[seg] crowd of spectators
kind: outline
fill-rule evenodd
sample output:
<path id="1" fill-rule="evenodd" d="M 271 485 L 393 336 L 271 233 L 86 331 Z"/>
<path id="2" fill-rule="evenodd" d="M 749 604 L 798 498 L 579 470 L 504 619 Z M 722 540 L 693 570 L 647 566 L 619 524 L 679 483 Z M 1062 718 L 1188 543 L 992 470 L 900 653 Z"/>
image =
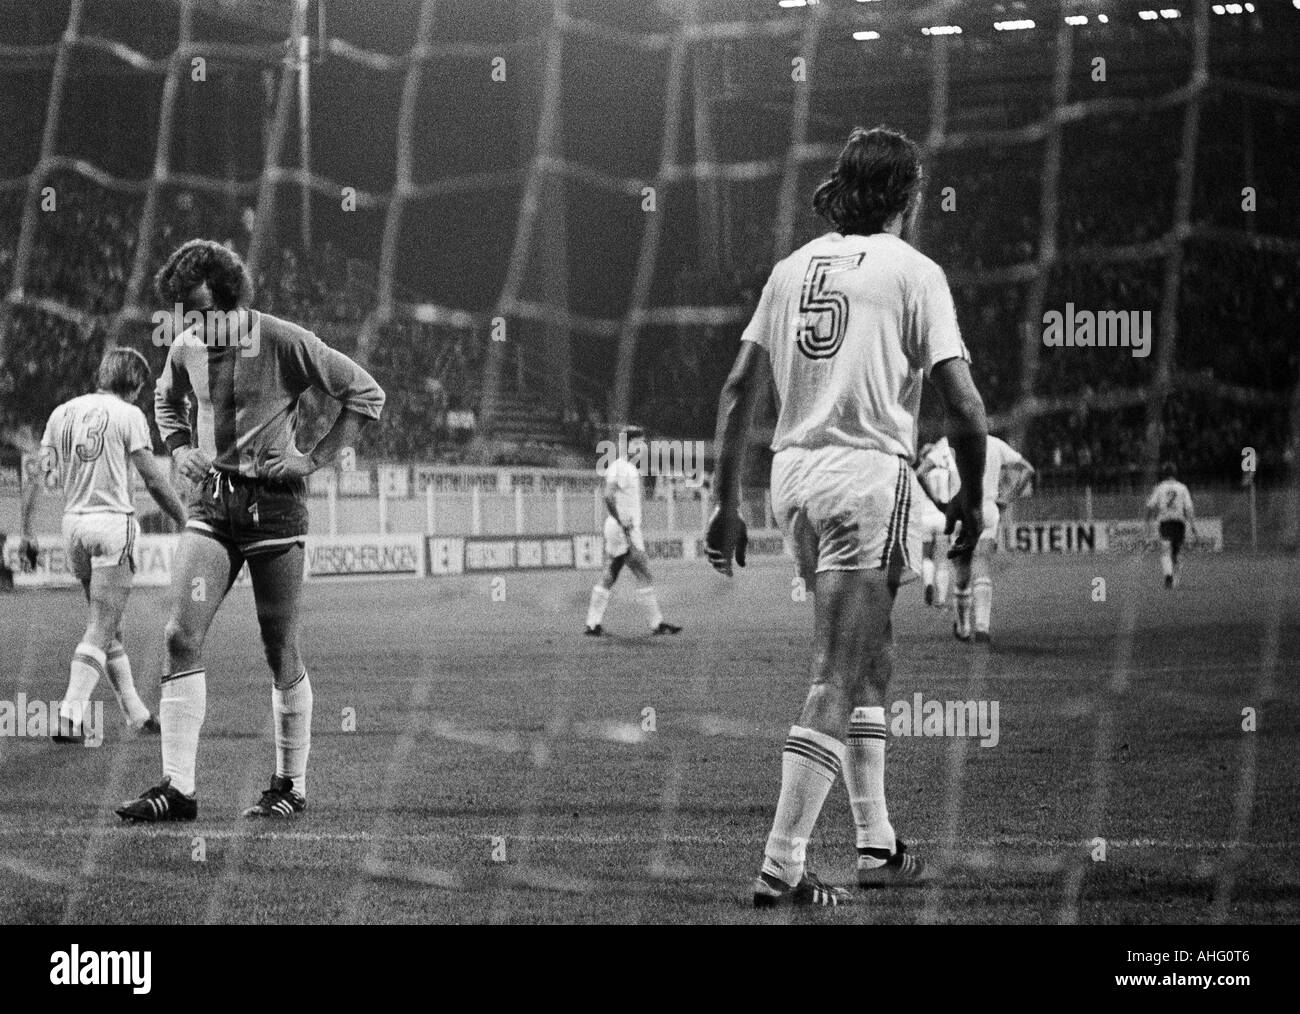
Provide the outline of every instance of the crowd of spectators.
<path id="1" fill-rule="evenodd" d="M 1154 379 L 1167 323 L 1159 317 L 1166 283 L 1164 258 L 1073 257 L 1077 251 L 1109 251 L 1162 238 L 1173 225 L 1180 147 L 1180 113 L 1167 111 L 1070 125 L 1062 146 L 1056 240 L 1061 259 L 1049 273 L 1040 309 L 1151 310 L 1156 346 L 1147 358 L 1134 357 L 1127 349 L 1043 348 L 1041 324 L 1029 320 L 1032 282 L 989 279 L 988 272 L 1034 261 L 1040 248 L 1043 143 L 943 155 L 931 165 L 919 246 L 947 270 L 978 383 L 993 414 L 1004 413 L 1020 398 L 1025 345 L 1034 346 L 1034 394 L 1068 404 L 1031 420 L 1024 450 L 1043 469 L 1065 476 L 1119 478 L 1139 468 L 1148 424 L 1145 402 L 1115 408 L 1093 403 L 1118 391 L 1145 391 Z M 1252 241 L 1248 234 L 1300 238 L 1300 222 L 1262 186 L 1255 212 L 1242 211 L 1239 107 L 1210 101 L 1204 109 L 1191 220 L 1246 234 L 1241 242 L 1195 236 L 1185 243 L 1178 286 L 1175 376 L 1201 380 L 1194 393 L 1178 383 L 1164 407 L 1164 456 L 1176 459 L 1185 474 L 1224 477 L 1237 473 L 1243 446 L 1255 447 L 1262 471 L 1280 468 L 1288 456 L 1287 402 L 1300 370 L 1295 332 L 1300 300 L 1300 261 L 1292 247 Z M 24 292 L 71 306 L 70 318 L 23 306 L 9 313 L 7 360 L 0 367 L 0 427 L 37 429 L 52 406 L 83 389 L 126 290 L 144 197 L 120 194 L 70 174 L 51 179 L 56 205 L 42 212 Z M 467 461 L 479 403 L 486 335 L 398 319 L 382 326 L 365 362 L 390 394 L 383 423 L 367 432 L 363 454 L 417 460 Z M 740 325 L 656 327 L 642 335 L 632 417 L 656 432 L 694 438 L 711 433 L 717 394 L 735 355 Z M 270 247 L 255 277 L 258 307 L 306 325 L 349 354 L 375 301 L 374 275 L 327 241 L 306 252 L 289 243 Z M 736 205 L 719 264 L 709 270 L 685 255 L 655 299 L 681 306 L 754 306 L 774 259 L 771 209 Z M 219 196 L 168 189 L 152 239 L 150 271 L 181 241 L 200 234 L 248 250 L 253 211 Z M 607 377 L 579 377 L 572 403 L 554 410 L 579 447 L 603 434 Z M 11 277 L 22 211 L 22 193 L 0 193 L 0 281 Z M 1249 156 L 1260 180 L 1282 180 L 1281 152 L 1262 146 Z M 163 354 L 140 328 L 129 332 L 158 367 Z M 328 425 L 328 406 L 307 405 L 306 425 Z M 546 459 L 535 447 L 503 452 L 538 464 Z M 1286 132 L 1259 113 L 1258 138 Z M 816 224 L 805 215 L 797 221 L 798 240 L 813 236 Z"/>

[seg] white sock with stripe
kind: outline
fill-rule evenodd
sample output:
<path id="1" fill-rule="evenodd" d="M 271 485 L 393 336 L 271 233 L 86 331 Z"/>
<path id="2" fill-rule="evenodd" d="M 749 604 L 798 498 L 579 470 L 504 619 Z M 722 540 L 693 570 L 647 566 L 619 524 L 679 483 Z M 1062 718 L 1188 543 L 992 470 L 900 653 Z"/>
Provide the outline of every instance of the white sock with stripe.
<path id="1" fill-rule="evenodd" d="M 935 572 L 935 581 L 936 589 L 935 600 L 937 604 L 942 605 L 947 601 L 950 569 L 946 560 L 946 553 L 942 545 L 937 551 L 937 556 Z"/>
<path id="2" fill-rule="evenodd" d="M 921 564 L 921 572 L 924 586 L 929 587 L 933 586 L 935 582 L 936 565 L 934 561 L 927 558 L 923 558 Z"/>
<path id="3" fill-rule="evenodd" d="M 840 741 L 809 728 L 792 726 L 782 756 L 782 785 L 772 829 L 767 840 L 762 871 L 793 885 L 798 883 L 804 872 L 807 845 L 820 812 L 843 763 L 845 747 Z"/>
<path id="4" fill-rule="evenodd" d="M 69 683 L 59 710 L 60 726 L 71 723 L 70 727 L 64 727 L 62 731 L 75 734 L 80 731 L 83 713 L 100 678 L 105 675 L 105 652 L 92 644 L 82 642 L 77 645 L 71 661 Z"/>
<path id="5" fill-rule="evenodd" d="M 134 685 L 131 665 L 123 643 L 119 640 L 114 640 L 109 646 L 106 656 L 107 676 L 116 694 L 119 706 L 132 727 L 138 730 L 150 716 L 149 710 L 140 699 Z"/>
<path id="6" fill-rule="evenodd" d="M 587 627 L 591 628 L 600 624 L 611 595 L 610 590 L 596 584 L 592 589 L 589 604 L 586 623 Z"/>
<path id="7" fill-rule="evenodd" d="M 275 721 L 275 736 L 277 760 L 277 776 L 292 779 L 294 791 L 306 797 L 306 771 L 311 742 L 311 723 L 314 697 L 311 684 L 305 667 L 298 678 L 286 689 L 272 688 L 272 705 Z"/>
<path id="8" fill-rule="evenodd" d="M 974 623 L 975 630 L 986 633 L 990 630 L 992 598 L 993 594 L 991 578 L 985 577 L 975 578 L 973 585 L 973 601 Z"/>
<path id="9" fill-rule="evenodd" d="M 884 775 L 886 732 L 883 707 L 858 707 L 853 712 L 849 728 L 844 775 L 856 827 L 856 845 L 859 849 L 866 848 L 894 850 L 896 837 L 888 813 L 885 796 Z"/>
<path id="10" fill-rule="evenodd" d="M 195 791 L 195 775 L 198 741 L 206 710 L 206 671 L 201 667 L 165 676 L 162 680 L 159 713 L 161 728 L 161 746 L 164 776 L 169 777 L 173 788 L 185 795 L 193 795 Z"/>
<path id="11" fill-rule="evenodd" d="M 648 616 L 650 626 L 652 630 L 658 627 L 664 620 L 658 604 L 654 586 L 646 586 L 636 590 L 636 596 Z"/>
<path id="12" fill-rule="evenodd" d="M 969 586 L 963 588 L 959 586 L 954 593 L 958 629 L 963 634 L 968 634 L 970 630 L 970 621 L 972 592 Z"/>

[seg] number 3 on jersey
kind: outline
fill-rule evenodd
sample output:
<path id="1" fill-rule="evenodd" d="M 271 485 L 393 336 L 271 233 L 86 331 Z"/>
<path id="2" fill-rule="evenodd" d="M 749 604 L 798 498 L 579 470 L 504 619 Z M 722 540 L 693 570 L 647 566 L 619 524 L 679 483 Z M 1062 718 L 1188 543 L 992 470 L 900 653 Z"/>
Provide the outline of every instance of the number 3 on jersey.
<path id="1" fill-rule="evenodd" d="M 75 452 L 82 462 L 91 462 L 97 459 L 103 451 L 104 443 L 104 434 L 109 421 L 108 413 L 100 408 L 95 408 L 88 411 L 83 419 L 85 427 L 81 438 L 75 446 Z"/>
<path id="2" fill-rule="evenodd" d="M 797 336 L 798 347 L 805 356 L 812 359 L 825 359 L 833 357 L 842 345 L 847 330 L 849 313 L 849 300 L 845 293 L 831 286 L 832 275 L 855 269 L 862 263 L 865 253 L 831 256 L 815 256 L 810 259 L 803 283 L 799 303 L 800 318 Z"/>

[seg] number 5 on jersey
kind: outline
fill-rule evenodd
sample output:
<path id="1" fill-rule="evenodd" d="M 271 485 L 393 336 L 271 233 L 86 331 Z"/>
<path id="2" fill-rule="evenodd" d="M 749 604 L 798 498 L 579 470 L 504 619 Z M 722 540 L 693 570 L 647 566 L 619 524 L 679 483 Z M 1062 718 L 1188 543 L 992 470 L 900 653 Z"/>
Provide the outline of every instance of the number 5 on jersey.
<path id="1" fill-rule="evenodd" d="M 855 269 L 862 263 L 865 253 L 831 256 L 815 256 L 810 259 L 803 283 L 799 303 L 800 320 L 797 337 L 798 347 L 805 356 L 812 359 L 825 359 L 833 357 L 841 346 L 847 330 L 849 313 L 849 300 L 844 292 L 832 287 L 833 275 Z"/>

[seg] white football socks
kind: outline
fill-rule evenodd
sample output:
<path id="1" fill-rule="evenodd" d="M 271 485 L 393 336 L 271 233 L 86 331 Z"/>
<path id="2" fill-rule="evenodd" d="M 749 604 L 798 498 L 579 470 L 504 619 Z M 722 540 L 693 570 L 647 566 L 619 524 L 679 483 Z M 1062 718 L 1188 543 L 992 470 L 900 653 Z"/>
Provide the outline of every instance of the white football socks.
<path id="1" fill-rule="evenodd" d="M 586 626 L 592 628 L 601 624 L 604 613 L 610 598 L 610 590 L 598 584 L 592 588 L 587 615 Z"/>
<path id="2" fill-rule="evenodd" d="M 921 573 L 924 587 L 931 587 L 935 585 L 936 565 L 934 561 L 927 558 L 923 558 L 921 564 Z"/>
<path id="3" fill-rule="evenodd" d="M 114 640 L 109 646 L 106 655 L 107 676 L 116 694 L 119 706 L 131 727 L 138 730 L 150 716 L 150 712 L 139 697 L 134 685 L 131 665 L 123 643 L 119 640 Z"/>
<path id="4" fill-rule="evenodd" d="M 990 628 L 992 599 L 993 594 L 992 581 L 990 577 L 979 577 L 973 581 L 973 600 L 974 626 L 976 631 L 987 633 Z"/>
<path id="5" fill-rule="evenodd" d="M 194 668 L 169 675 L 162 678 L 159 711 L 159 720 L 161 724 L 161 745 L 164 776 L 169 777 L 173 788 L 185 795 L 193 795 L 195 791 L 195 775 L 198 741 L 206 710 L 206 673 L 204 668 Z"/>
<path id="6" fill-rule="evenodd" d="M 656 629 L 664 620 L 658 604 L 654 586 L 646 586 L 637 589 L 636 594 L 637 599 L 645 610 L 652 630 Z"/>
<path id="7" fill-rule="evenodd" d="M 762 872 L 777 877 L 791 885 L 797 884 L 804 874 L 807 846 L 820 811 L 843 763 L 845 750 L 844 744 L 834 738 L 808 728 L 792 726 L 782 754 L 782 784 L 773 825 L 766 844 Z"/>
<path id="8" fill-rule="evenodd" d="M 856 828 L 856 844 L 858 848 L 894 849 L 896 836 L 889 818 L 885 795 L 884 774 L 886 735 L 883 707 L 857 707 L 852 714 L 849 729 L 844 774 Z"/>
<path id="9" fill-rule="evenodd" d="M 77 645 L 71 661 L 69 683 L 59 710 L 61 725 L 70 722 L 72 726 L 64 732 L 76 733 L 80 731 L 84 710 L 100 678 L 105 675 L 105 653 L 94 645 L 83 642 Z"/>
<path id="10" fill-rule="evenodd" d="M 296 681 L 284 690 L 272 687 L 272 705 L 275 721 L 275 736 L 277 760 L 277 776 L 293 780 L 293 790 L 306 797 L 306 771 L 311 742 L 311 726 L 313 695 L 311 683 L 305 668 Z"/>
<path id="11" fill-rule="evenodd" d="M 969 586 L 963 588 L 959 586 L 954 590 L 954 597 L 957 619 L 957 624 L 959 632 L 964 635 L 968 634 L 970 630 L 970 620 L 972 591 Z"/>

